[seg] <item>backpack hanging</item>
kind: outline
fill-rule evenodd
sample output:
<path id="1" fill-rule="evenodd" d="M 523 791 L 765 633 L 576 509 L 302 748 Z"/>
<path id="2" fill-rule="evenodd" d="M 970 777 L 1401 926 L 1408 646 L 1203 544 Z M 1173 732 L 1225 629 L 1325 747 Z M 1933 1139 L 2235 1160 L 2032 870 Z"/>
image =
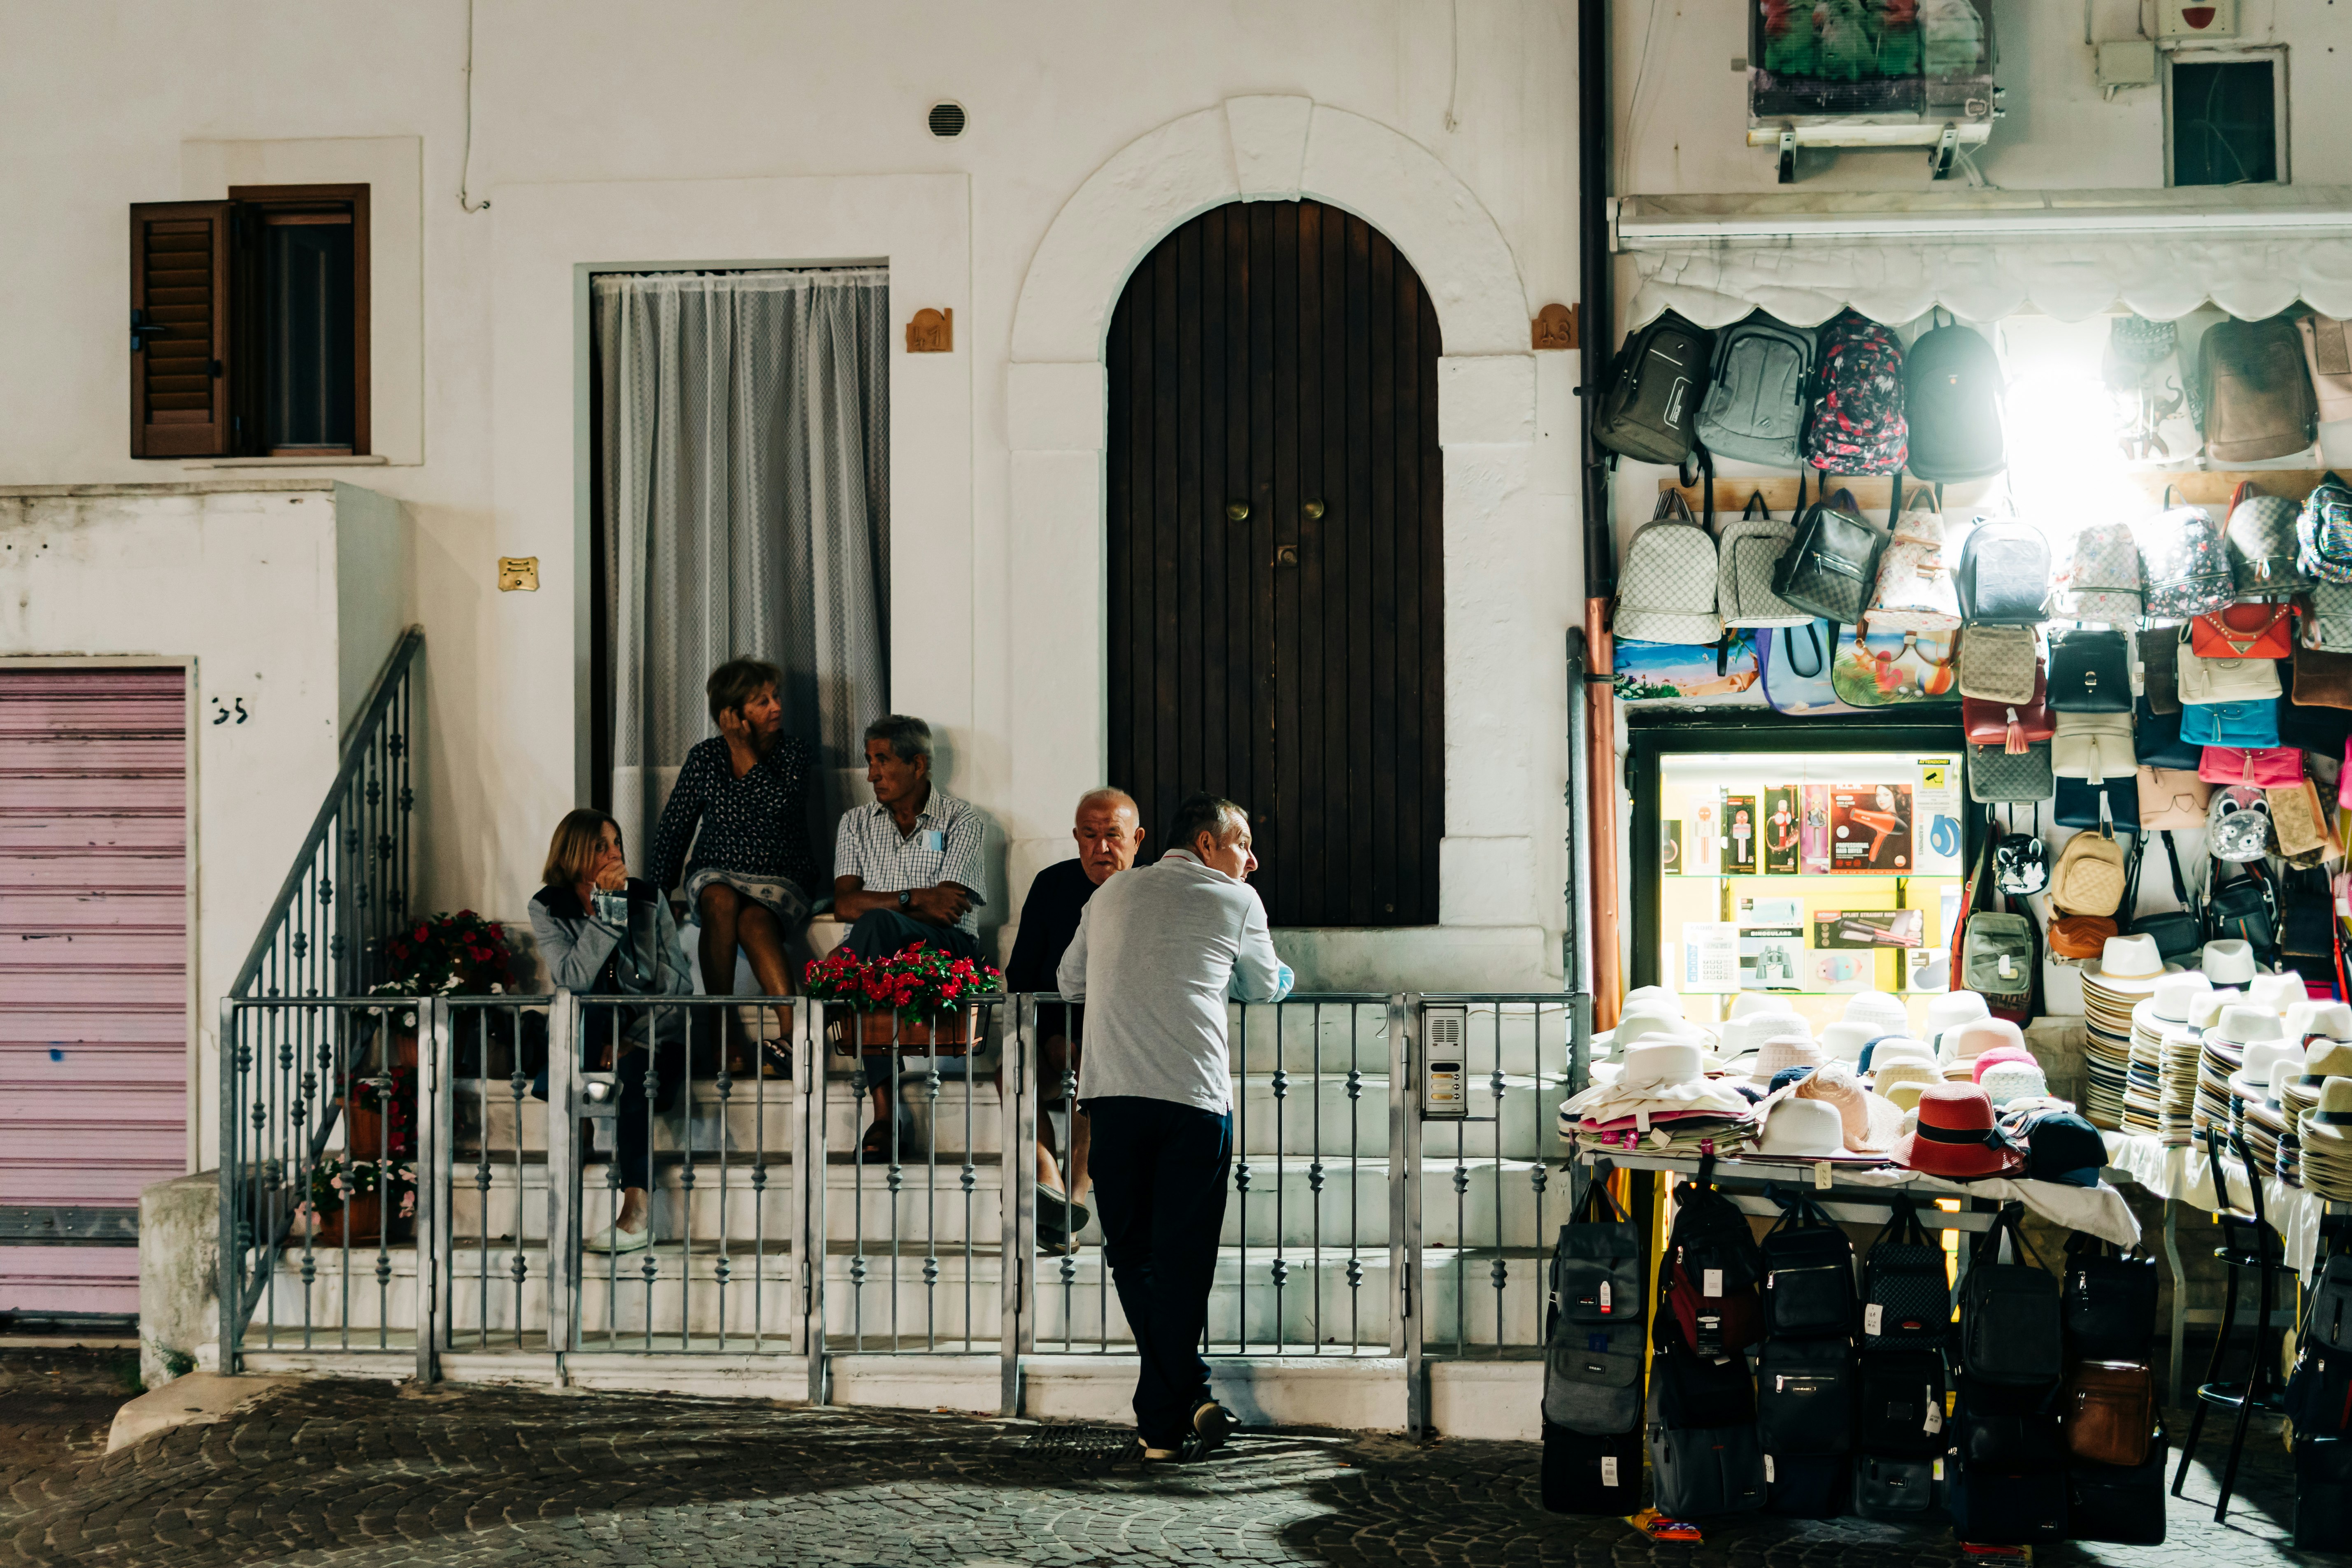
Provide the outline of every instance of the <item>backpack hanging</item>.
<path id="1" fill-rule="evenodd" d="M 1948 322 L 1932 327 L 1915 341 L 1905 361 L 1905 413 L 1908 426 L 1908 470 L 1916 477 L 1937 484 L 1979 479 L 2001 471 L 2005 464 L 2002 421 L 2002 373 L 1992 345 L 1974 328 Z"/>
<path id="2" fill-rule="evenodd" d="M 1630 541 L 1619 575 L 1612 629 L 1617 637 L 1654 643 L 1701 645 L 1720 643 L 1725 632 L 1717 606 L 1717 560 L 1715 541 L 1693 517 L 1679 490 L 1663 491 L 1652 521 L 1637 531 Z"/>
<path id="3" fill-rule="evenodd" d="M 2259 861 L 2243 862 L 2245 875 L 2240 879 L 2223 882 L 2220 865 L 2201 910 L 2208 940 L 2239 940 L 2248 942 L 2259 963 L 2266 966 L 2276 963 L 2278 946 L 2278 904 L 2268 876 Z"/>
<path id="4" fill-rule="evenodd" d="M 1846 1336 L 1852 1333 L 1855 1319 L 1853 1248 L 1843 1231 L 1807 1198 L 1781 1199 L 1783 1215 L 1760 1245 L 1765 1269 L 1763 1298 L 1768 1335 L 1778 1337 Z"/>
<path id="5" fill-rule="evenodd" d="M 2243 864 L 2265 859 L 2273 844 L 2266 797 L 2262 790 L 2248 786 L 2228 785 L 2213 790 L 2206 823 L 2208 854 L 2218 861 Z"/>
<path id="6" fill-rule="evenodd" d="M 1970 1269 L 1962 1280 L 1959 1295 L 1961 1363 L 1968 1375 L 1997 1386 L 2025 1387 L 2054 1384 L 2063 1371 L 2063 1342 L 2059 1281 L 2040 1265 L 2018 1221 L 2021 1205 L 2005 1205 L 1977 1245 Z M 2021 1262 L 1999 1262 L 2000 1243 L 2006 1234 Z"/>
<path id="7" fill-rule="evenodd" d="M 2199 343 L 2196 375 L 2208 458 L 2217 463 L 2235 463 L 2288 457 L 2309 448 L 2316 436 L 2316 404 L 2299 335 L 2289 321 L 2275 317 L 2258 321 L 2225 321 L 2208 330 Z"/>
<path id="8" fill-rule="evenodd" d="M 2298 565 L 2322 584 L 2352 585 L 2352 488 L 2331 470 L 2306 499 L 2297 519 Z"/>
<path id="9" fill-rule="evenodd" d="M 2030 1021 L 2034 986 L 2038 974 L 2038 939 L 2029 917 L 1994 908 L 2000 900 L 1994 884 L 1992 858 L 1996 833 L 1986 831 L 1983 856 L 1966 887 L 1962 907 L 1964 912 L 1954 937 L 1953 967 L 1958 987 L 1983 994 L 1990 1014 L 2021 1025 Z"/>
<path id="10" fill-rule="evenodd" d="M 1757 1366 L 1758 1433 L 1763 1450 L 1772 1457 L 1839 1455 L 1853 1447 L 1852 1413 L 1854 1401 L 1853 1352 L 1851 1342 L 1843 1337 L 1810 1338 L 1774 1337 L 1765 1342 Z"/>
<path id="11" fill-rule="evenodd" d="M 1903 468 L 1909 446 L 1904 409 L 1904 356 L 1895 332 L 1848 309 L 1819 329 L 1816 360 L 1809 390 L 1801 450 L 1806 463 L 1822 471 L 1851 476 L 1893 474 Z"/>
<path id="12" fill-rule="evenodd" d="M 1659 1332 L 1671 1324 L 1685 1346 L 1704 1359 L 1738 1355 L 1760 1338 L 1761 1309 L 1758 1289 L 1764 1263 L 1744 1213 L 1710 1185 L 1714 1157 L 1702 1156 L 1698 1173 L 1685 1188 L 1665 1250 L 1660 1293 Z"/>
<path id="13" fill-rule="evenodd" d="M 1811 376 L 1815 345 L 1812 332 L 1785 325 L 1759 310 L 1717 334 L 1707 390 L 1696 423 L 1696 437 L 1706 448 L 1719 456 L 1782 469 L 1797 467 L 1807 384 Z"/>
<path id="14" fill-rule="evenodd" d="M 1833 497 L 1816 501 L 1799 520 L 1791 542 L 1776 564 L 1771 590 L 1784 601 L 1845 626 L 1855 624 L 1866 610 L 1885 536 L 1862 516 L 1850 492 L 1842 489 Z"/>
<path id="15" fill-rule="evenodd" d="M 1607 1186 L 1612 1167 L 1602 1162 L 1591 1172 L 1584 1198 L 1574 1217 L 1561 1227 L 1553 1260 L 1552 1300 L 1565 1322 L 1612 1325 L 1642 1321 L 1644 1300 L 1643 1278 L 1643 1247 L 1639 1231 L 1617 1205 Z"/>
<path id="16" fill-rule="evenodd" d="M 1956 587 L 1944 555 L 1946 528 L 1933 495 L 1920 489 L 1894 515 L 1890 541 L 1882 552 L 1869 607 L 1864 618 L 1871 633 L 1900 632 L 1954 633 L 1962 624 Z"/>
<path id="17" fill-rule="evenodd" d="M 2052 592 L 2052 563 L 2047 541 L 2039 530 L 2015 520 L 1977 521 L 1962 551 L 1955 587 L 1966 622 L 1971 626 L 1988 625 L 2036 626 L 2045 618 Z"/>
<path id="18" fill-rule="evenodd" d="M 2057 609 L 2061 616 L 2077 621 L 2120 627 L 2137 625 L 2143 612 L 2143 578 L 2140 554 L 2129 526 L 2118 523 L 2088 526 L 2076 534 L 2069 563 L 2057 588 Z"/>
<path id="19" fill-rule="evenodd" d="M 1943 1250 L 1934 1244 L 1919 1220 L 1915 1202 L 1906 1194 L 1894 1197 L 1891 1219 L 1864 1257 L 1862 1328 L 1865 1348 L 1939 1346 L 1949 1331 L 1950 1304 Z"/>
<path id="20" fill-rule="evenodd" d="M 2293 597 L 2310 589 L 2314 580 L 2298 563 L 2298 521 L 2302 508 L 2285 498 L 2263 494 L 2252 481 L 2241 481 L 2233 493 L 2227 521 L 2226 545 L 2237 596 L 2242 600 Z"/>
<path id="21" fill-rule="evenodd" d="M 2179 622 L 2228 606 L 2238 595 L 2225 539 L 2210 516 L 2200 506 L 2173 503 L 2173 489 L 2168 485 L 2158 513 L 2130 525 L 2129 531 L 2139 557 L 2143 582 L 2143 615 L 2151 625 Z"/>
<path id="22" fill-rule="evenodd" d="M 1937 1508 L 1937 1465 L 1932 1458 L 1906 1459 L 1866 1453 L 1856 1459 L 1853 1511 L 1861 1518 L 1888 1522 L 1916 1522 L 1925 1520 Z"/>
<path id="23" fill-rule="evenodd" d="M 2049 894 L 2052 911 L 2063 915 L 2113 918 L 2120 907 L 2127 878 L 2126 854 L 2113 835 L 2110 825 L 2104 820 L 2096 831 L 2079 831 L 2066 841 L 2053 869 Z"/>
<path id="24" fill-rule="evenodd" d="M 1623 1517 L 1639 1510 L 1643 1480 L 1643 1435 L 1640 1427 L 1622 1435 L 1591 1436 L 1546 1424 L 1543 1432 L 1543 1451 L 1540 1468 L 1540 1501 L 1548 1511 L 1590 1517 Z"/>
<path id="25" fill-rule="evenodd" d="M 1724 528 L 1718 542 L 1718 610 L 1727 626 L 1748 628 L 1793 628 L 1810 625 L 1813 618 L 1810 613 L 1780 598 L 1770 588 L 1778 561 L 1793 539 L 1793 525 L 1772 519 L 1759 491 L 1752 493 L 1739 519 Z M 1802 480 L 1801 477 L 1800 511 L 1802 508 Z"/>
<path id="26" fill-rule="evenodd" d="M 1679 467 L 1691 454 L 1694 425 L 1712 351 L 1713 335 L 1669 310 L 1631 333 L 1614 359 L 1594 420 L 1593 440 L 1603 448 L 1640 461 Z"/>
<path id="27" fill-rule="evenodd" d="M 2045 842 L 2039 834 L 2039 805 L 2034 807 L 2034 827 L 2031 835 L 2000 830 L 1997 825 L 1988 824 L 1988 836 L 1992 841 L 1992 862 L 1994 887 L 2006 897 L 2025 898 L 2045 891 L 2049 882 L 2049 862 Z"/>

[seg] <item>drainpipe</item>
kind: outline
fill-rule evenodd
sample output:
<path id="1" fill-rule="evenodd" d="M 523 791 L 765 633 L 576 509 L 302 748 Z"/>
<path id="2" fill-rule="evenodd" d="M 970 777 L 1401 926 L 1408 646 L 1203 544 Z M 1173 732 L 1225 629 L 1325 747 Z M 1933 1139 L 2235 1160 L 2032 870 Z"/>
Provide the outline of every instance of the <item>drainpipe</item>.
<path id="1" fill-rule="evenodd" d="M 1582 727 L 1585 766 L 1580 792 L 1571 778 L 1571 879 L 1581 885 L 1582 896 L 1570 900 L 1590 976 L 1591 1027 L 1612 1028 L 1622 1002 L 1619 960 L 1615 721 L 1609 609 L 1616 584 L 1607 454 L 1593 440 L 1594 414 L 1615 342 L 1607 202 L 1611 119 L 1609 8 L 1605 0 L 1578 0 L 1578 45 L 1580 115 L 1577 214 L 1580 249 L 1580 410 L 1585 592 L 1581 692 L 1570 693 L 1571 707 Z"/>

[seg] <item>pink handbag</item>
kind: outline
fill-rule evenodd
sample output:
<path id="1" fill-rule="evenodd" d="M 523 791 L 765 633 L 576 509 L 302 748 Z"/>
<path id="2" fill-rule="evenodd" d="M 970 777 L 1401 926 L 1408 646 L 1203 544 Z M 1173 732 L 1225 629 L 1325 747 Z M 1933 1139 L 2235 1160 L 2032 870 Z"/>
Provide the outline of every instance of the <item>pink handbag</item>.
<path id="1" fill-rule="evenodd" d="M 2337 800 L 2340 808 L 2352 810 L 2352 739 L 2347 739 L 2345 763 L 2339 777 Z"/>
<path id="2" fill-rule="evenodd" d="M 2303 782 L 2305 776 L 2301 751 L 2292 747 L 2246 748 L 2206 745 L 2202 750 L 2198 776 L 2206 783 L 2273 788 L 2292 787 Z"/>

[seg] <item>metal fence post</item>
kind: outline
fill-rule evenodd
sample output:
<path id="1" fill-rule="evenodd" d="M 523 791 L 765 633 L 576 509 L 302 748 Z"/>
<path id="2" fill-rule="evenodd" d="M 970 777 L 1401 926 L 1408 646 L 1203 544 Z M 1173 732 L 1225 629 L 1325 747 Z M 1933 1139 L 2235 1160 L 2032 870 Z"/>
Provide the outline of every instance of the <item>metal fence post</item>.
<path id="1" fill-rule="evenodd" d="M 576 1096 L 585 1042 L 579 1037 L 581 1015 L 574 994 L 560 988 L 554 992 L 549 1013 L 546 1114 L 546 1247 L 547 1339 L 549 1351 L 561 1356 L 573 1350 L 573 1330 L 577 1320 L 580 1151 Z"/>
<path id="2" fill-rule="evenodd" d="M 416 1377 L 425 1384 L 437 1381 L 439 1353 L 452 1347 L 454 1333 L 454 1209 L 452 1187 L 455 1142 L 453 1011 L 447 997 L 434 997 L 419 1002 L 420 1076 L 418 1129 L 420 1195 L 416 1246 Z"/>
<path id="3" fill-rule="evenodd" d="M 809 1404 L 820 1406 L 827 1402 L 824 1279 L 826 1257 L 825 1180 L 827 1102 L 824 1077 L 824 1004 L 810 1000 L 794 1009 L 793 1079 L 799 1112 L 793 1133 L 793 1181 L 797 1228 L 793 1247 L 800 1293 L 801 1345 L 807 1362 Z"/>
<path id="4" fill-rule="evenodd" d="M 1037 1102 L 1031 1085 L 1038 1002 L 1033 993 L 1012 997 L 1003 1012 L 1009 1025 L 1003 1043 L 1000 1122 L 1000 1206 L 1002 1211 L 1000 1278 L 1001 1415 L 1018 1416 L 1023 1404 L 1022 1358 L 1034 1332 L 1034 1160 L 1030 1152 L 1035 1142 Z"/>
<path id="5" fill-rule="evenodd" d="M 1418 1441 L 1425 1436 L 1426 1419 L 1423 1354 L 1421 1133 L 1417 1086 L 1419 994 L 1391 994 L 1388 1005 L 1388 1029 L 1391 1045 L 1391 1263 L 1393 1309 L 1391 1349 L 1403 1358 L 1406 1403 L 1405 1424 L 1408 1439 Z"/>
<path id="6" fill-rule="evenodd" d="M 236 1004 L 225 997 L 220 1004 L 216 1042 L 219 1070 L 218 1111 L 219 1129 L 218 1300 L 220 1310 L 219 1371 L 226 1374 L 236 1373 L 242 1336 L 243 1252 L 238 1235 L 239 1217 L 244 1209 L 247 1177 L 239 1147 L 238 1121 L 242 1098 L 238 1058 L 240 1033 Z"/>

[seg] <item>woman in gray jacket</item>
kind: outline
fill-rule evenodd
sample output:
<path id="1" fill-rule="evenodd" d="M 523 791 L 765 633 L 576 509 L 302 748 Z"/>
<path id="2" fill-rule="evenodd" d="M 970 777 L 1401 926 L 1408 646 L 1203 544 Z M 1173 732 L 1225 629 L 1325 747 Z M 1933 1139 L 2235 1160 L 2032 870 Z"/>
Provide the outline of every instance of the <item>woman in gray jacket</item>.
<path id="1" fill-rule="evenodd" d="M 584 995 L 677 996 L 692 994 L 691 973 L 667 902 L 649 882 L 628 876 L 619 825 L 606 813 L 583 807 L 567 814 L 555 830 L 543 871 L 545 885 L 530 902 L 530 914 L 538 947 L 553 985 Z M 595 1004 L 582 1006 L 583 1067 L 597 1066 L 609 1048 L 619 1082 L 614 1158 L 623 1197 L 611 1230 L 589 1237 L 588 1250 L 631 1252 L 650 1245 L 651 1117 L 670 1109 L 688 1073 L 686 1009 Z M 646 1091 L 649 1068 L 656 1087 L 652 1096 Z"/>

